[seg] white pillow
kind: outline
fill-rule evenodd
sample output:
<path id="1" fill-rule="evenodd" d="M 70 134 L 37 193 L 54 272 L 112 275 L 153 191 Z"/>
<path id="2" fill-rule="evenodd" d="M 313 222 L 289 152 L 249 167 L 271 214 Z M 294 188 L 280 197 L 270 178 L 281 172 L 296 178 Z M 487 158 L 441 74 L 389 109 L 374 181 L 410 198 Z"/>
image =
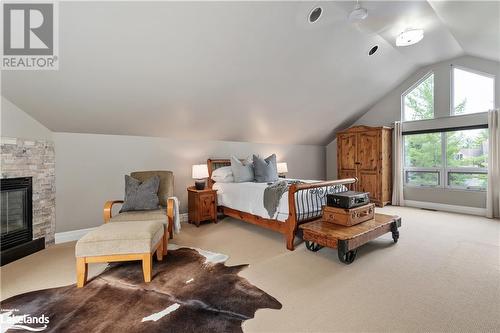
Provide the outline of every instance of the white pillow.
<path id="1" fill-rule="evenodd" d="M 217 169 L 212 172 L 212 176 L 211 177 L 215 182 L 219 182 L 224 183 L 234 182 L 234 179 L 231 167 L 229 166 L 225 166 L 227 167 L 222 167 Z"/>
<path id="2" fill-rule="evenodd" d="M 222 177 L 233 176 L 233 172 L 232 171 L 231 166 L 224 166 L 226 167 L 222 167 L 218 168 L 212 172 L 212 177 Z"/>
<path id="3" fill-rule="evenodd" d="M 224 177 L 222 177 L 212 176 L 212 180 L 219 183 L 232 183 L 234 182 L 234 178 L 231 174 L 230 176 Z"/>

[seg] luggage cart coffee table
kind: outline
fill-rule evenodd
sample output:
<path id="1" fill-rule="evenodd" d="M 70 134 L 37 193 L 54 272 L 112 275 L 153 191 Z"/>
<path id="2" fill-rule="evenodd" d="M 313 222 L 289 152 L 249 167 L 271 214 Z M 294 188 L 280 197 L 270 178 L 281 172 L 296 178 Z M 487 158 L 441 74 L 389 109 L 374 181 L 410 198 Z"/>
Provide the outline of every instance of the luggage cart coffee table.
<path id="1" fill-rule="evenodd" d="M 394 243 L 398 241 L 399 237 L 399 233 L 398 229 L 401 225 L 401 217 L 382 214 L 375 214 L 374 218 L 365 222 L 352 226 L 345 226 L 319 220 L 303 224 L 299 226 L 303 231 L 303 239 L 305 240 L 307 249 L 315 252 L 324 247 L 337 248 L 338 252 L 338 258 L 342 263 L 349 264 L 355 260 L 358 248 L 366 243 L 387 233 L 391 232 Z"/>

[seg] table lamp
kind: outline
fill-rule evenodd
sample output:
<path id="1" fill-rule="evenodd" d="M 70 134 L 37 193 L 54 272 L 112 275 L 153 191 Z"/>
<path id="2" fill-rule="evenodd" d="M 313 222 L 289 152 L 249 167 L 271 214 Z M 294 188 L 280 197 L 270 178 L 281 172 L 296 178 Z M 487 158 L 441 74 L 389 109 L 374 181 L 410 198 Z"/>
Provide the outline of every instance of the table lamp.
<path id="1" fill-rule="evenodd" d="M 209 177 L 208 172 L 208 168 L 206 164 L 201 164 L 203 165 L 193 165 L 192 168 L 192 178 L 195 179 L 195 186 L 197 190 L 203 190 L 205 187 L 205 178 Z"/>
<path id="2" fill-rule="evenodd" d="M 277 170 L 279 177 L 284 178 L 285 178 L 285 173 L 289 172 L 288 171 L 287 167 L 287 163 L 285 162 L 280 162 L 282 163 L 277 163 Z"/>

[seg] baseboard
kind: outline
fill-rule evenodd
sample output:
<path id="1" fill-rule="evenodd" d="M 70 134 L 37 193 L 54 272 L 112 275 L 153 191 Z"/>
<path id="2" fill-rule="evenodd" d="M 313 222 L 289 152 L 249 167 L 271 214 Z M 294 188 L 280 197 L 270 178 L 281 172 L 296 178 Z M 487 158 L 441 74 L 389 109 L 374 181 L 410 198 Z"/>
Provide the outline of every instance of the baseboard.
<path id="1" fill-rule="evenodd" d="M 71 231 L 56 233 L 55 234 L 55 244 L 63 243 L 72 241 L 76 241 L 78 240 L 86 234 L 91 231 L 95 229 L 95 227 L 93 228 L 80 229 Z"/>
<path id="2" fill-rule="evenodd" d="M 429 202 L 417 201 L 409 200 L 405 200 L 405 206 L 420 208 L 430 209 L 449 212 L 465 214 L 482 216 L 486 216 L 486 209 L 484 208 L 461 206 L 445 204 Z"/>
<path id="3" fill-rule="evenodd" d="M 56 244 L 79 240 L 82 237 L 89 232 L 95 229 L 95 227 L 93 228 L 80 229 L 66 232 L 55 233 L 55 242 Z M 181 224 L 182 223 L 186 223 L 188 220 L 188 213 L 184 213 L 179 215 Z"/>

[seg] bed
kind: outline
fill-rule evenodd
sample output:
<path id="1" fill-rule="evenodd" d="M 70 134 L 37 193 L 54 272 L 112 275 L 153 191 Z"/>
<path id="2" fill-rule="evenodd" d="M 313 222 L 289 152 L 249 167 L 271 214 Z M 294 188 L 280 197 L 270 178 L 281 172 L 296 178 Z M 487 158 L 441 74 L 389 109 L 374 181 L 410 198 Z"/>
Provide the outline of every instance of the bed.
<path id="1" fill-rule="evenodd" d="M 327 181 L 305 181 L 299 184 L 291 182 L 288 191 L 281 197 L 276 214 L 270 217 L 263 205 L 263 193 L 268 184 L 251 182 L 241 183 L 216 183 L 211 178 L 212 172 L 218 168 L 231 165 L 230 159 L 208 159 L 207 163 L 209 174 L 208 186 L 217 190 L 218 210 L 225 215 L 284 234 L 287 250 L 294 250 L 294 242 L 299 224 L 319 219 L 322 213 L 321 208 L 326 203 L 326 194 L 350 190 L 357 179 L 351 178 Z"/>

